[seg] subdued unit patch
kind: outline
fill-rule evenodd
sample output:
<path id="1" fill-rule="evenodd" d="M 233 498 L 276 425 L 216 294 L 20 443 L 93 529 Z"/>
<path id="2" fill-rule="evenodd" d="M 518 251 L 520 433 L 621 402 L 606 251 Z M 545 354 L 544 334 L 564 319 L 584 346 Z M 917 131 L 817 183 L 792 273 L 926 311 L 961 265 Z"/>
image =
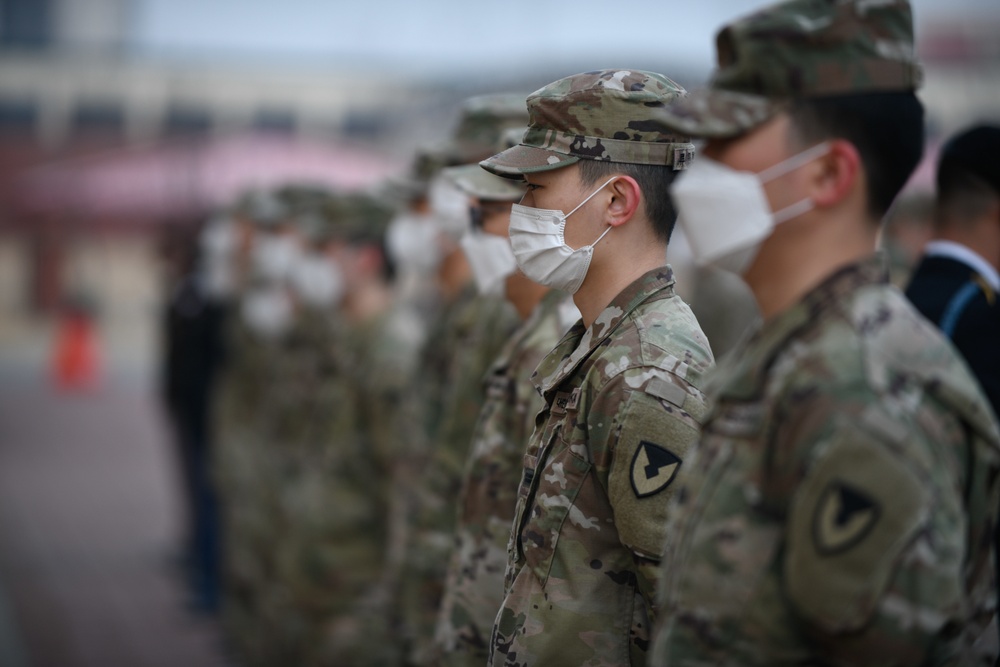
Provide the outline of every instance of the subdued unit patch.
<path id="1" fill-rule="evenodd" d="M 641 441 L 634 455 L 631 468 L 631 481 L 633 490 L 638 498 L 651 496 L 667 488 L 674 479 L 681 465 L 681 459 L 661 446 L 647 441 Z"/>

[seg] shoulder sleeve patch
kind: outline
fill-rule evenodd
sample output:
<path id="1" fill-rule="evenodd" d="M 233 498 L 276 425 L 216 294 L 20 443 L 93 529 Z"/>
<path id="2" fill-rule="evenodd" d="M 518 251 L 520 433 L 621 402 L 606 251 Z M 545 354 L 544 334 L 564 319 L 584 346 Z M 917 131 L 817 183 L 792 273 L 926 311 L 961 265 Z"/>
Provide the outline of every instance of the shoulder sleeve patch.
<path id="1" fill-rule="evenodd" d="M 874 613 L 891 581 L 900 556 L 929 518 L 931 490 L 878 437 L 859 428 L 847 427 L 840 430 L 818 456 L 793 497 L 788 524 L 788 545 L 784 565 L 787 592 L 792 603 L 809 621 L 832 632 L 852 631 L 863 627 Z"/>
<path id="2" fill-rule="evenodd" d="M 682 462 L 679 457 L 660 445 L 643 440 L 636 449 L 632 460 L 631 475 L 632 488 L 638 498 L 650 496 L 663 490 L 674 480 Z"/>
<path id="3" fill-rule="evenodd" d="M 620 432 L 613 455 L 608 481 L 608 492 L 620 538 L 623 544 L 644 557 L 660 559 L 664 548 L 667 507 L 685 458 L 699 435 L 697 424 L 691 415 L 646 392 L 633 392 L 628 398 L 623 413 Z"/>

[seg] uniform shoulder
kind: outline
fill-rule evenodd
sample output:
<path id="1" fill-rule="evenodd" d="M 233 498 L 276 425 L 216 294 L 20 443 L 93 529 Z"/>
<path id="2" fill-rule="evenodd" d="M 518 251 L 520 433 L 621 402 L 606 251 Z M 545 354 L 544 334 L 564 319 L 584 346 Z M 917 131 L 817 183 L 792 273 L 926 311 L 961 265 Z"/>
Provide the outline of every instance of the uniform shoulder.
<path id="1" fill-rule="evenodd" d="M 872 401 L 891 401 L 898 409 L 925 410 L 930 403 L 987 434 L 995 430 L 981 390 L 954 348 L 931 323 L 924 318 L 896 287 L 879 283 L 860 290 L 788 340 L 770 366 L 771 393 L 779 391 L 787 395 L 820 392 L 831 397 L 849 395 L 853 398 L 867 397 Z"/>
<path id="2" fill-rule="evenodd" d="M 630 316 L 638 348 L 641 352 L 641 363 L 645 366 L 661 368 L 677 373 L 686 379 L 693 382 L 713 366 L 715 362 L 710 343 L 689 306 L 678 295 L 673 297 L 652 302 L 636 309 Z"/>

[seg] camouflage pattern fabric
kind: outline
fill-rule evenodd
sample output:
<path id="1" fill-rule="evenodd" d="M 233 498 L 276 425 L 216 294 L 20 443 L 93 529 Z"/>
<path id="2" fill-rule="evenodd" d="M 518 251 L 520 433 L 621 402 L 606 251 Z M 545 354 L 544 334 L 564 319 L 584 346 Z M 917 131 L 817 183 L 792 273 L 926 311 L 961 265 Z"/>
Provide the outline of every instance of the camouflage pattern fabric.
<path id="1" fill-rule="evenodd" d="M 395 628 L 386 617 L 386 592 L 382 587 L 388 557 L 390 484 L 392 471 L 405 445 L 393 430 L 391 416 L 405 389 L 404 377 L 399 373 L 399 347 L 391 329 L 386 326 L 387 312 L 350 325 L 347 337 L 349 383 L 352 387 L 360 457 L 367 460 L 367 476 L 352 481 L 376 513 L 371 523 L 356 525 L 356 530 L 339 537 L 365 546 L 365 551 L 351 550 L 360 560 L 348 564 L 342 575 L 351 579 L 352 595 L 343 597 L 343 604 L 328 625 L 326 664 L 340 666 L 388 666 L 401 664 L 402 654 Z M 346 482 L 337 475 L 328 482 L 341 487 Z"/>
<path id="2" fill-rule="evenodd" d="M 682 86 L 659 74 L 634 70 L 603 70 L 578 74 L 558 80 L 531 94 L 527 99 L 529 124 L 520 143 L 479 163 L 483 168 L 498 175 L 512 177 L 564 167 L 583 159 L 671 166 L 675 169 L 683 169 L 693 157 L 694 147 L 688 140 L 664 124 L 666 106 L 685 95 Z"/>
<path id="3" fill-rule="evenodd" d="M 407 643 L 403 641 L 402 619 L 399 607 L 399 579 L 406 556 L 408 519 L 413 503 L 414 466 L 419 459 L 414 450 L 422 451 L 424 446 L 417 418 L 418 409 L 403 409 L 414 404 L 414 377 L 419 360 L 420 344 L 427 332 L 414 336 L 414 330 L 427 327 L 423 319 L 409 316 L 409 304 L 397 300 L 390 309 L 366 325 L 355 329 L 358 343 L 354 375 L 357 379 L 361 427 L 373 449 L 385 463 L 384 482 L 381 487 L 386 506 L 386 545 L 377 580 L 365 595 L 358 600 L 353 615 L 361 632 L 361 641 L 346 649 L 344 664 L 356 664 L 374 667 L 394 667 L 402 664 Z"/>
<path id="4" fill-rule="evenodd" d="M 695 136 L 721 138 L 739 135 L 765 122 L 794 99 L 870 92 L 911 91 L 919 86 L 922 72 L 915 58 L 911 7 L 906 0 L 793 0 L 775 4 L 724 27 L 717 36 L 718 67 L 707 90 L 695 92 L 667 108 L 664 120 L 669 128 Z"/>
<path id="5" fill-rule="evenodd" d="M 276 416 L 276 427 L 269 435 L 267 466 L 280 473 L 277 488 L 263 491 L 276 502 L 279 521 L 271 548 L 277 561 L 273 581 L 269 582 L 268 626 L 274 637 L 273 650 L 279 664 L 323 665 L 348 664 L 337 658 L 356 638 L 349 627 L 341 629 L 359 597 L 365 594 L 380 572 L 385 546 L 384 493 L 380 493 L 380 483 L 384 483 L 383 463 L 367 440 L 359 422 L 358 382 L 349 363 L 358 356 L 350 334 L 332 313 L 302 309 L 287 338 L 282 368 L 269 381 L 272 395 L 269 408 Z"/>
<path id="6" fill-rule="evenodd" d="M 496 149 L 502 135 L 507 130 L 513 128 L 523 128 L 527 121 L 527 113 L 524 103 L 524 94 L 491 94 L 472 97 L 462 102 L 458 122 L 448 142 L 439 150 L 447 156 L 447 164 L 454 165 L 475 163 L 492 154 Z"/>
<path id="7" fill-rule="evenodd" d="M 413 664 L 426 664 L 433 649 L 434 630 L 443 589 L 445 572 L 453 542 L 456 504 L 472 436 L 485 396 L 483 378 L 518 323 L 516 312 L 508 302 L 500 298 L 475 296 L 475 288 L 470 286 L 468 295 L 456 301 L 445 315 L 440 336 L 431 335 L 422 379 L 426 410 L 426 449 L 412 471 L 412 504 L 408 519 L 405 554 L 401 579 L 400 605 L 405 636 L 411 645 L 409 652 Z"/>
<path id="8" fill-rule="evenodd" d="M 995 642 L 995 630 L 989 630 L 995 603 L 991 543 L 997 508 L 1000 436 L 985 399 L 953 349 L 885 279 L 882 263 L 876 258 L 840 270 L 793 307 L 768 321 L 744 346 L 720 363 L 707 388 L 712 405 L 701 442 L 670 508 L 659 621 L 650 665 L 993 665 L 996 643 L 981 656 L 976 643 L 986 637 Z"/>
<path id="9" fill-rule="evenodd" d="M 529 665 L 644 665 L 655 611 L 653 600 L 665 535 L 665 511 L 675 478 L 699 432 L 699 421 L 706 409 L 699 378 L 714 363 L 709 346 L 689 308 L 674 295 L 672 270 L 666 266 L 648 272 L 618 295 L 587 330 L 578 322 L 539 366 L 532 379 L 546 400 L 527 447 L 511 538 L 504 600 L 493 630 L 491 664 L 523 667 Z"/>
<path id="10" fill-rule="evenodd" d="M 279 365 L 282 353 L 280 341 L 255 335 L 239 317 L 230 318 L 226 362 L 220 381 L 218 399 L 214 418 L 218 444 L 212 462 L 213 476 L 218 489 L 222 524 L 223 591 L 221 617 L 223 629 L 235 651 L 247 665 L 260 665 L 264 650 L 261 632 L 264 602 L 263 583 L 273 577 L 274 565 L 270 550 L 275 522 L 273 507 L 261 490 L 275 488 L 272 469 L 263 464 L 267 443 L 266 433 L 272 430 L 270 412 L 266 409 L 268 380 Z"/>
<path id="11" fill-rule="evenodd" d="M 454 666 L 465 665 L 480 667 L 488 660 L 490 632 L 503 598 L 503 579 L 507 556 L 506 549 L 515 507 L 525 445 L 533 427 L 535 415 L 544 403 L 530 381 L 531 373 L 580 315 L 568 294 L 551 290 L 541 301 L 530 316 L 512 336 L 486 376 L 486 396 L 472 440 L 472 444 L 457 505 L 459 509 L 451 559 L 446 573 L 443 596 L 435 634 L 436 664 Z"/>

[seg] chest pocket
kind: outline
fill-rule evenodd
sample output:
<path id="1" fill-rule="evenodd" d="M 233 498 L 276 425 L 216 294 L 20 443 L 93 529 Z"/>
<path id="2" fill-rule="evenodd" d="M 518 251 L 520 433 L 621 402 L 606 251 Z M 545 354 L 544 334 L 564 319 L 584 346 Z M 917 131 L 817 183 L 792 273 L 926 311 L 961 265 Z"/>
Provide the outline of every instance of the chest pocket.
<path id="1" fill-rule="evenodd" d="M 515 539 L 518 558 L 522 560 L 544 586 L 552 569 L 554 555 L 567 519 L 584 528 L 590 519 L 583 516 L 575 507 L 576 500 L 592 466 L 590 462 L 572 452 L 563 434 L 572 434 L 577 415 L 575 400 L 572 396 L 560 393 L 555 399 L 550 415 L 550 423 L 555 425 L 547 431 L 547 436 L 536 458 L 530 452 L 526 455 L 519 504 L 523 509 L 517 519 L 518 530 Z"/>

